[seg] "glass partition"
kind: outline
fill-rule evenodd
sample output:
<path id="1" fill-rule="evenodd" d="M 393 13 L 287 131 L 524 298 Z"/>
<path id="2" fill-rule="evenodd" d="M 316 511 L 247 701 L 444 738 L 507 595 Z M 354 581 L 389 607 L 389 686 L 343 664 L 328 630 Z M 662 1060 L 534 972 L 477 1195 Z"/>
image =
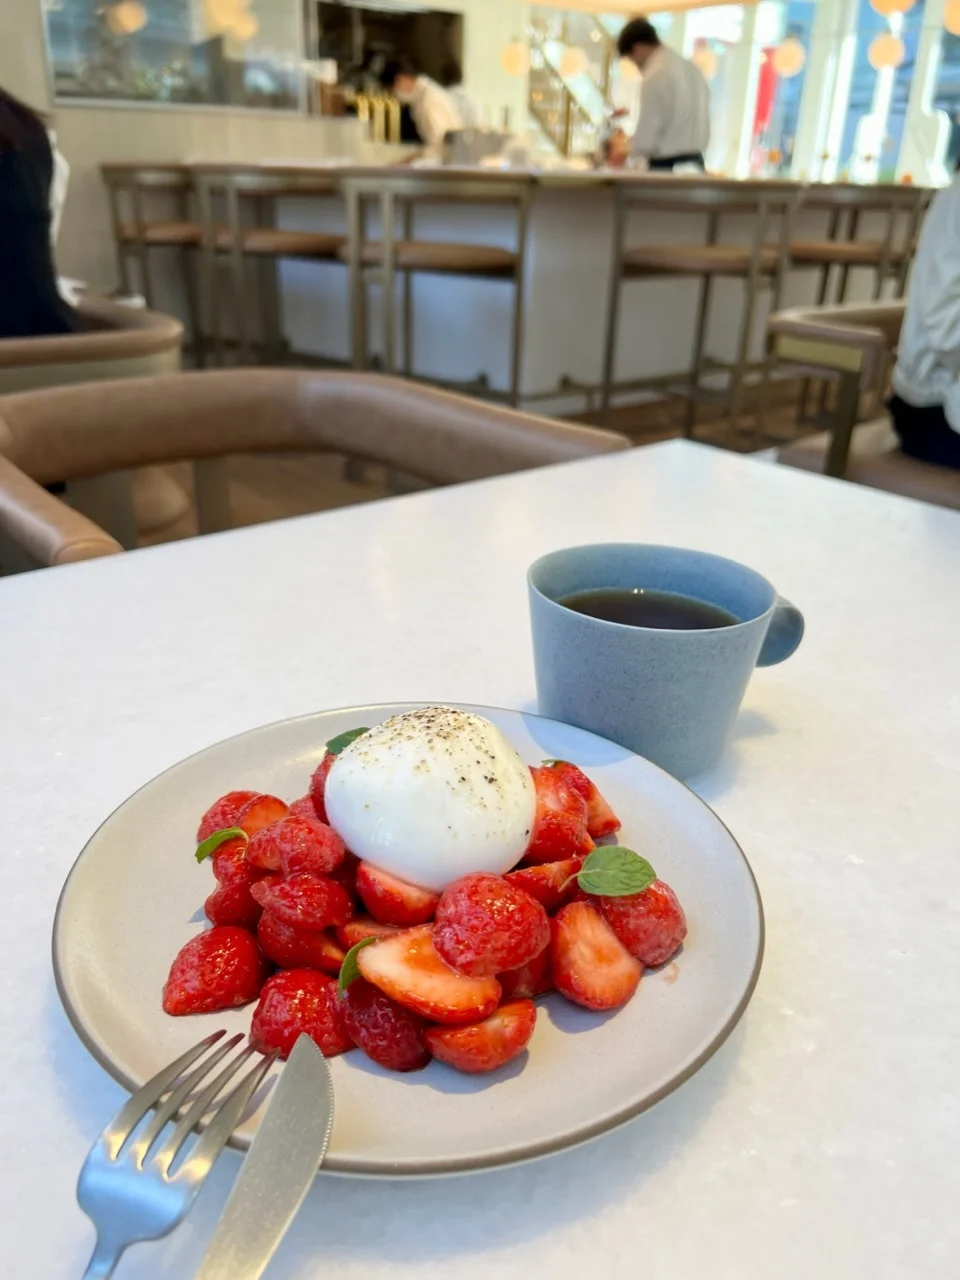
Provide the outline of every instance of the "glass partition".
<path id="1" fill-rule="evenodd" d="M 90 99 L 122 102 L 173 103 L 289 110 L 301 108 L 302 14 L 297 0 L 114 0 L 44 0 L 48 55 L 55 98 L 62 100 Z"/>

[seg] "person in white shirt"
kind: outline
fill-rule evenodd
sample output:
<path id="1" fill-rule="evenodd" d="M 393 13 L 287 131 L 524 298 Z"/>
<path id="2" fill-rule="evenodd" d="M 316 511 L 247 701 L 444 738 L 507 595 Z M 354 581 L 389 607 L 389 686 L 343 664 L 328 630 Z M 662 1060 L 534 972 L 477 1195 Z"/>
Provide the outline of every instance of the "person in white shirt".
<path id="1" fill-rule="evenodd" d="M 960 174 L 956 175 L 951 186 L 937 193 L 926 216 L 913 262 L 904 320 L 892 382 L 893 394 L 888 406 L 903 452 L 922 461 L 960 469 Z"/>
<path id="2" fill-rule="evenodd" d="M 443 141 L 447 134 L 463 129 L 463 121 L 451 96 L 434 81 L 418 72 L 410 62 L 398 59 L 387 62 L 379 77 L 385 90 L 392 93 L 403 104 L 409 106 L 412 118 L 429 157 L 441 159 Z"/>
<path id="3" fill-rule="evenodd" d="M 463 128 L 480 128 L 482 124 L 482 113 L 479 105 L 464 85 L 461 66 L 452 59 L 444 68 L 441 78 L 441 84 L 452 100 L 460 116 Z"/>
<path id="4" fill-rule="evenodd" d="M 697 66 L 661 43 L 654 27 L 644 17 L 629 22 L 618 37 L 618 51 L 621 58 L 632 60 L 642 73 L 639 122 L 629 149 L 634 156 L 645 159 L 650 170 L 672 170 L 683 164 L 705 169 L 704 154 L 710 142 L 710 100 L 707 82 Z"/>

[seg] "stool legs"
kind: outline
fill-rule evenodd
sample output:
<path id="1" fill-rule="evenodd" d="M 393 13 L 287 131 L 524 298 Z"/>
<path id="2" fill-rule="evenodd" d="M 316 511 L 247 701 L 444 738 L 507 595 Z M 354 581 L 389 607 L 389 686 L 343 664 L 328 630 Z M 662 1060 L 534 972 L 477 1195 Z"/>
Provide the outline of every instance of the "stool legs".
<path id="1" fill-rule="evenodd" d="M 701 279 L 690 376 L 690 393 L 687 400 L 684 421 L 684 433 L 688 438 L 692 437 L 696 425 L 697 411 L 697 394 L 699 390 L 712 286 L 712 278 L 704 275 Z"/>
<path id="2" fill-rule="evenodd" d="M 413 373 L 413 351 L 414 345 L 413 322 L 413 273 L 408 271 L 403 273 L 402 288 L 402 306 L 403 310 L 402 327 L 403 349 L 403 372 L 405 377 L 411 378 Z M 414 207 L 409 201 L 404 204 L 403 237 L 405 241 L 411 241 L 414 237 Z"/>

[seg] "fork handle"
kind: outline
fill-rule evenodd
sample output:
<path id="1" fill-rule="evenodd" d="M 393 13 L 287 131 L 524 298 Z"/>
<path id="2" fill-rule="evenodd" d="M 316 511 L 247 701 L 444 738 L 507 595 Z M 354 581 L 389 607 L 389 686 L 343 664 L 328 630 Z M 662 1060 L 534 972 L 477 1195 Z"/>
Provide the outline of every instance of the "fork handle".
<path id="1" fill-rule="evenodd" d="M 105 1280 L 112 1275 L 126 1246 L 104 1236 L 98 1236 L 94 1252 L 83 1276 L 83 1280 Z"/>

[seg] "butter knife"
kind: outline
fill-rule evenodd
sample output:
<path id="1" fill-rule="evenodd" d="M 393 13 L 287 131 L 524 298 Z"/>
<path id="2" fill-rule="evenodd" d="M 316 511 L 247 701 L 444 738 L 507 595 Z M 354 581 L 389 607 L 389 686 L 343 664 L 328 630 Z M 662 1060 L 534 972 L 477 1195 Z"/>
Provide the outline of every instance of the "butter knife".
<path id="1" fill-rule="evenodd" d="M 280 1075 L 277 1086 L 225 1206 L 212 1239 L 196 1276 L 196 1280 L 259 1280 L 301 1206 L 326 1153 L 333 1124 L 334 1099 L 332 1078 L 328 1062 L 308 1035 L 301 1035 Z"/>

